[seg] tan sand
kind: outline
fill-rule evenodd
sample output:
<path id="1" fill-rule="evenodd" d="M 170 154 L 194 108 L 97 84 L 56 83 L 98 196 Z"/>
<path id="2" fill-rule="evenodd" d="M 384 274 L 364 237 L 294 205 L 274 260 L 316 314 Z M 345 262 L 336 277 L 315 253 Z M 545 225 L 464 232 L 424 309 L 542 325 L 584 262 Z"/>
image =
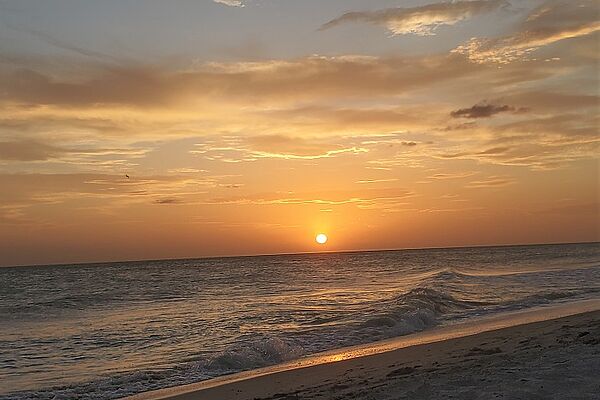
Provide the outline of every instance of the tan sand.
<path id="1" fill-rule="evenodd" d="M 129 400 L 143 400 L 166 399 L 174 400 L 343 399 L 512 399 L 600 399 L 600 301 L 595 300 L 545 309 L 508 314 L 466 323 L 365 346 L 361 346 L 325 353 L 295 362 L 215 379 L 195 384 L 145 393 L 130 397 Z"/>

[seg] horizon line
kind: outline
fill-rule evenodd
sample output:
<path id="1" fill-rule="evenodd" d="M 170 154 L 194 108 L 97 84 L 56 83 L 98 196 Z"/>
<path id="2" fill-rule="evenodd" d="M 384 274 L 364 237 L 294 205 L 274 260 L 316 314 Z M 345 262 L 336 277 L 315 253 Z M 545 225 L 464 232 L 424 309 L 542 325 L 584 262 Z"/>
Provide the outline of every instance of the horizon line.
<path id="1" fill-rule="evenodd" d="M 109 264 L 138 263 L 168 261 L 201 260 L 236 258 L 270 257 L 302 255 L 335 254 L 358 253 L 384 252 L 403 251 L 436 250 L 478 248 L 540 246 L 563 245 L 590 244 L 600 244 L 600 241 L 584 241 L 580 242 L 568 242 L 524 243 L 502 244 L 489 244 L 469 245 L 447 246 L 416 247 L 394 248 L 370 249 L 361 249 L 349 250 L 349 249 L 325 251 L 303 252 L 264 253 L 252 254 L 228 255 L 203 256 L 195 257 L 171 258 L 139 259 L 112 261 L 90 261 L 66 263 L 34 264 L 0 265 L 0 268 L 17 268 L 40 267 L 67 266 L 74 266 L 78 265 L 85 266 Z"/>

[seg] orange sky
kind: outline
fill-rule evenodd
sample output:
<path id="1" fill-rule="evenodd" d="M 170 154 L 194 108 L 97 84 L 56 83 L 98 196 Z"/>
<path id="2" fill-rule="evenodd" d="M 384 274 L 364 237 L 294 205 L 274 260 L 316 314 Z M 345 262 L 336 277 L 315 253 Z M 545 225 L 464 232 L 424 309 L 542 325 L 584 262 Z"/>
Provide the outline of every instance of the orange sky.
<path id="1" fill-rule="evenodd" d="M 594 1 L 459 1 L 451 3 L 380 1 L 332 1 L 325 6 L 309 0 L 301 6 L 290 0 L 148 3 L 125 10 L 120 1 L 84 6 L 71 2 L 55 2 L 54 7 L 38 2 L 1 3 L 0 33 L 5 37 L 0 46 L 0 265 L 33 264 L 291 252 L 522 243 L 599 241 L 598 84 L 598 6 Z M 318 232 L 327 232 L 330 241 L 323 247 L 313 241 Z"/>

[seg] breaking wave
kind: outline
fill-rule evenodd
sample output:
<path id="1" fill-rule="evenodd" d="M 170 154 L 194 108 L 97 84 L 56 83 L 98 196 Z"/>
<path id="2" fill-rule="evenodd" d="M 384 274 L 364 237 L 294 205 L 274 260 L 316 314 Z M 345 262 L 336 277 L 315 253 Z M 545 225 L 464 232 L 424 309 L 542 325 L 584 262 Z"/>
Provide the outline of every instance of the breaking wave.
<path id="1" fill-rule="evenodd" d="M 440 290 L 424 287 L 418 287 L 377 304 L 379 312 L 371 309 L 363 315 L 354 315 L 350 324 L 316 331 L 310 331 L 306 337 L 296 334 L 286 338 L 266 335 L 250 335 L 238 338 L 238 342 L 211 356 L 162 370 L 137 371 L 113 376 L 89 382 L 34 391 L 15 392 L 0 398 L 8 400 L 39 399 L 56 400 L 77 398 L 82 399 L 114 399 L 145 391 L 191 383 L 223 375 L 272 365 L 300 358 L 306 355 L 336 347 L 354 345 L 422 331 L 439 324 L 441 319 L 453 314 L 473 311 L 480 312 L 488 306 L 488 312 L 500 309 L 512 309 L 543 304 L 553 301 L 581 296 L 584 291 L 552 291 L 529 296 L 503 304 L 495 304 L 483 302 L 462 300 Z M 435 277 L 449 279 L 449 272 L 441 272 Z M 586 291 L 597 293 L 600 289 Z M 313 345 L 321 342 L 320 346 Z"/>
<path id="2" fill-rule="evenodd" d="M 120 351 L 153 351 L 156 362 L 119 373 L 107 372 L 82 375 L 78 381 L 49 380 L 60 383 L 55 386 L 0 394 L 2 400 L 115 399 L 145 391 L 192 383 L 232 373 L 259 368 L 297 359 L 315 353 L 409 334 L 483 315 L 600 296 L 600 271 L 596 248 L 589 247 L 586 262 L 572 261 L 563 271 L 556 266 L 565 261 L 561 252 L 554 258 L 550 250 L 531 248 L 531 257 L 538 257 L 537 252 L 546 250 L 549 266 L 536 269 L 530 263 L 521 265 L 505 262 L 515 252 L 515 259 L 522 256 L 523 249 L 499 249 L 493 265 L 489 267 L 490 250 L 474 250 L 466 257 L 463 250 L 445 250 L 443 258 L 437 250 L 409 257 L 403 253 L 328 256 L 321 260 L 317 255 L 258 259 L 225 260 L 212 269 L 194 266 L 167 267 L 159 263 L 155 266 L 121 266 L 60 270 L 43 270 L 50 282 L 39 288 L 40 296 L 27 295 L 18 285 L 28 274 L 4 272 L 11 284 L 3 296 L 11 301 L 0 302 L 0 317 L 6 316 L 5 326 L 15 325 L 13 336 L 30 342 L 14 342 L 14 347 L 4 351 L 11 361 L 18 360 L 18 348 L 25 348 L 33 355 L 35 349 L 55 347 L 61 357 L 67 348 L 81 353 L 67 355 L 73 359 L 83 354 L 92 359 Z M 63 333 L 51 338 L 34 336 L 21 338 L 17 324 L 74 321 L 94 322 L 98 319 L 98 329 Z M 17 371 L 16 362 L 4 368 L 0 365 L 0 379 Z M 124 318 L 109 329 L 104 324 L 104 315 Z M 80 274 L 77 285 L 71 284 L 74 274 Z M 59 288 L 46 296 L 46 287 Z M 49 367 L 56 359 L 49 358 L 43 361 Z M 24 288 L 36 284 L 32 277 Z M 8 333 L 3 343 L 11 344 Z M 118 281 L 111 278 L 120 273 Z"/>

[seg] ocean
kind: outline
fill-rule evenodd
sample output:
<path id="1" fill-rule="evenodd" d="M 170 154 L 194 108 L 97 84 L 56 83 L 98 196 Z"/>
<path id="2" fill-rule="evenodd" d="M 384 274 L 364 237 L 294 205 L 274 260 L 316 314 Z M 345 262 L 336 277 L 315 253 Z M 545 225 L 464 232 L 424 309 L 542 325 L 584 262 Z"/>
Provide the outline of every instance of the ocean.
<path id="1" fill-rule="evenodd" d="M 462 248 L 285 255 L 0 268 L 0 399 L 113 399 L 149 390 L 195 382 L 230 373 L 272 365 L 322 351 L 377 341 L 506 311 L 600 297 L 600 243 L 580 244 Z"/>

